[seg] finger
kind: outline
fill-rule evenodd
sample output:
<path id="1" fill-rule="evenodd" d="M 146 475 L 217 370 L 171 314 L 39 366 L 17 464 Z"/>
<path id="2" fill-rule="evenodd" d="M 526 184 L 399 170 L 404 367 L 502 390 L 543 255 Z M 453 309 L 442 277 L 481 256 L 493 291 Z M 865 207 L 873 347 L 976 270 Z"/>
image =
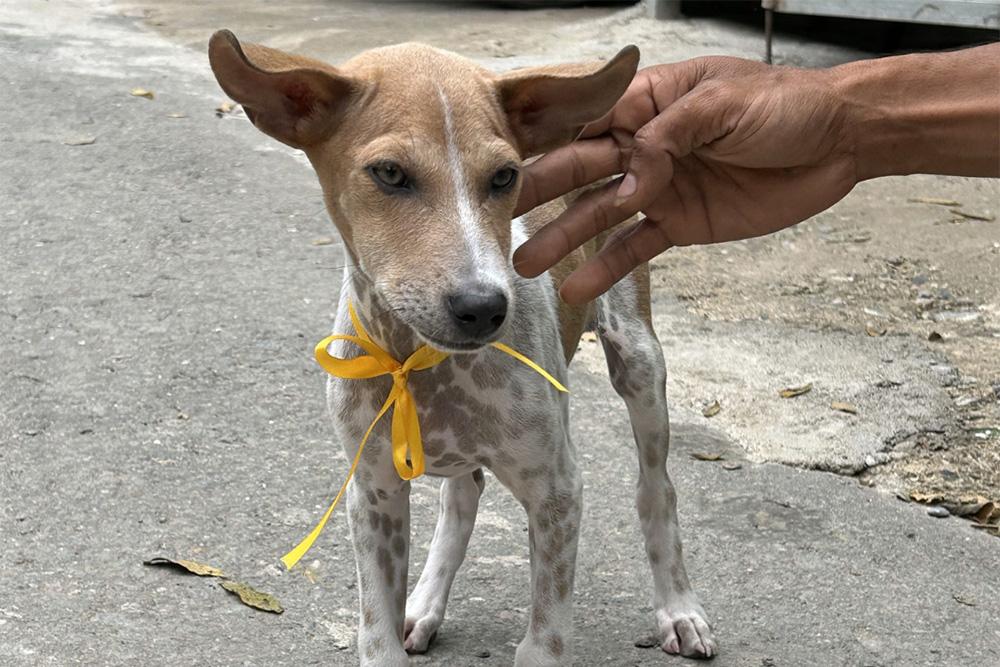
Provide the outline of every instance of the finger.
<path id="1" fill-rule="evenodd" d="M 515 217 L 524 213 L 545 202 L 606 177 L 619 173 L 623 170 L 622 156 L 619 148 L 611 137 L 582 141 L 578 141 L 549 153 L 525 167 L 522 172 L 522 183 L 519 199 L 514 211 Z"/>
<path id="2" fill-rule="evenodd" d="M 619 207 L 614 197 L 620 181 L 616 180 L 583 195 L 561 214 L 541 229 L 515 251 L 513 258 L 513 267 L 523 277 L 536 277 L 558 262 L 571 252 L 599 234 L 633 216 L 637 211 Z"/>
<path id="3" fill-rule="evenodd" d="M 707 73 L 705 59 L 693 59 L 670 64 L 659 65 L 640 70 L 618 102 L 605 116 L 587 125 L 581 133 L 579 138 L 589 138 L 601 135 L 613 128 L 623 129 L 633 133 L 650 121 L 662 110 L 690 91 Z"/>
<path id="4" fill-rule="evenodd" d="M 730 131 L 734 99 L 723 86 L 710 80 L 680 98 L 636 132 L 626 175 L 618 194 L 623 200 L 636 201 L 640 209 L 652 202 L 673 176 L 673 161 L 686 156 L 697 148 L 713 141 Z"/>
<path id="5" fill-rule="evenodd" d="M 604 293 L 638 266 L 650 260 L 673 245 L 663 228 L 655 222 L 645 218 L 610 238 L 602 249 L 569 276 L 560 288 L 560 296 L 565 302 L 573 305 L 587 303 Z"/>

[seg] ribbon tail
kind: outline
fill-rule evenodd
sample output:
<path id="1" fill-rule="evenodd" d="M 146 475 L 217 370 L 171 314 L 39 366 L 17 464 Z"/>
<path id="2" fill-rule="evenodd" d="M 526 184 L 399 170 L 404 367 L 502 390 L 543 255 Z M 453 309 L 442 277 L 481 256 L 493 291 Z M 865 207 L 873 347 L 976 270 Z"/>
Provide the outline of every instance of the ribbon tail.
<path id="1" fill-rule="evenodd" d="M 410 480 L 420 476 L 425 472 L 425 466 L 418 417 L 412 396 L 408 390 L 404 389 L 400 393 L 394 408 L 392 430 L 393 463 L 401 479 Z"/>
<path id="2" fill-rule="evenodd" d="M 396 392 L 392 391 L 369 427 L 360 443 L 346 478 L 335 498 L 319 522 L 309 534 L 297 545 L 282 557 L 281 561 L 285 566 L 289 570 L 296 565 L 312 546 L 323 530 L 330 517 L 340 501 L 355 473 L 365 446 L 375 426 L 385 414 L 396 399 Z"/>
<path id="3" fill-rule="evenodd" d="M 540 366 L 529 358 L 510 347 L 500 342 L 493 342 L 492 346 L 514 358 L 536 371 L 556 388 L 561 392 L 568 393 L 568 389 L 564 386 L 550 374 Z"/>

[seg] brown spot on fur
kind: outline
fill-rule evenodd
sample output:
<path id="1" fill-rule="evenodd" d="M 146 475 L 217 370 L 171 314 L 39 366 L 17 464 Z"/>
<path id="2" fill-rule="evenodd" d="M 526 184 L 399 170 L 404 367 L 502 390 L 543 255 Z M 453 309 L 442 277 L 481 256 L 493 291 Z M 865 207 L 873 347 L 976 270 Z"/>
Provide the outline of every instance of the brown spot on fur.
<path id="1" fill-rule="evenodd" d="M 497 364 L 486 362 L 480 362 L 473 366 L 471 376 L 478 388 L 483 389 L 498 389 L 503 388 L 507 385 L 509 374 L 507 370 L 502 368 Z"/>
<path id="2" fill-rule="evenodd" d="M 550 653 L 555 657 L 559 657 L 563 654 L 564 648 L 564 644 L 561 636 L 554 634 L 547 639 L 547 647 Z"/>
<path id="3" fill-rule="evenodd" d="M 392 541 L 392 550 L 394 554 L 398 557 L 402 558 L 404 556 L 406 549 L 406 542 L 401 535 L 396 535 Z"/>
<path id="4" fill-rule="evenodd" d="M 383 574 L 387 586 L 391 589 L 394 585 L 395 571 L 392 558 L 388 550 L 384 546 L 379 546 L 376 555 L 378 564 Z"/>

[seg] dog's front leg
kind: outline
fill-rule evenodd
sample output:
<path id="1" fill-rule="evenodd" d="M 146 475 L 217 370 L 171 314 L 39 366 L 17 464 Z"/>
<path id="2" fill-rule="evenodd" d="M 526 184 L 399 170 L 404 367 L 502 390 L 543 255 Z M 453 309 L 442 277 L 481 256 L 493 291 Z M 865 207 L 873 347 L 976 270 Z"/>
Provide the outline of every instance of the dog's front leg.
<path id="1" fill-rule="evenodd" d="M 527 634 L 517 648 L 515 667 L 552 667 L 572 664 L 572 599 L 582 505 L 582 481 L 568 441 L 565 450 L 557 455 L 559 460 L 551 466 L 522 470 L 516 483 L 509 485 L 528 512 L 531 580 L 531 613 Z"/>
<path id="2" fill-rule="evenodd" d="M 357 476 L 350 485 L 347 494 L 350 527 L 357 565 L 360 612 L 358 651 L 361 665 L 367 667 L 405 667 L 409 661 L 403 646 L 403 628 L 407 581 L 409 538 L 409 483 L 397 483 L 387 489 L 361 481 Z"/>

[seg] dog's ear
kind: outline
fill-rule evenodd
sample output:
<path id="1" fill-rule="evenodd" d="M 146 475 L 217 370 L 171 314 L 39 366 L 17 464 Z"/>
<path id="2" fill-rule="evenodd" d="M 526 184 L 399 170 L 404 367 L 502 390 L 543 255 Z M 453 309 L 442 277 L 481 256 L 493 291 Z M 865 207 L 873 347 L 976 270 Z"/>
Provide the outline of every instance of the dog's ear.
<path id="1" fill-rule="evenodd" d="M 332 133 L 350 101 L 361 88 L 360 82 L 342 74 L 335 68 L 319 61 L 255 44 L 241 44 L 229 30 L 220 30 L 211 37 L 208 50 L 211 67 L 222 89 L 234 100 L 241 104 L 252 123 L 263 132 L 295 148 L 304 148 L 322 141 Z"/>
<path id="2" fill-rule="evenodd" d="M 499 76 L 496 83 L 500 102 L 506 113 L 520 151 L 525 158 L 551 150 L 574 140 L 586 124 L 600 118 L 610 110 L 625 91 L 634 77 L 639 61 L 639 49 L 631 44 L 621 50 L 612 60 L 603 65 L 560 65 L 516 70 Z"/>

